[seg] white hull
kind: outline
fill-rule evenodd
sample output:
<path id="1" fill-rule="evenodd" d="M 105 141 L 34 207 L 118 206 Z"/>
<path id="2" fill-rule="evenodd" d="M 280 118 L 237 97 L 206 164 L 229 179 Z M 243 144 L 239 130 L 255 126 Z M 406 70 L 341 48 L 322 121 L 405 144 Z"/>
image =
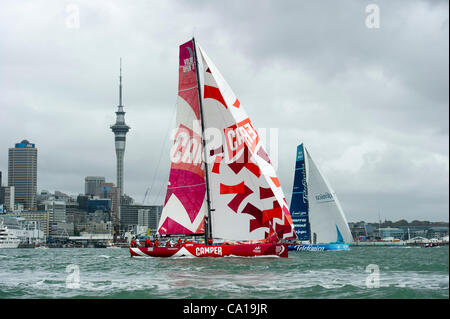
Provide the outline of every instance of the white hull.
<path id="1" fill-rule="evenodd" d="M 16 241 L 18 242 L 0 242 L 0 249 L 5 248 L 17 248 L 19 245 L 20 241 Z"/>
<path id="2" fill-rule="evenodd" d="M 20 245 L 20 240 L 14 235 L 9 232 L 7 227 L 3 225 L 3 221 L 0 220 L 0 249 L 5 248 L 16 248 Z"/>

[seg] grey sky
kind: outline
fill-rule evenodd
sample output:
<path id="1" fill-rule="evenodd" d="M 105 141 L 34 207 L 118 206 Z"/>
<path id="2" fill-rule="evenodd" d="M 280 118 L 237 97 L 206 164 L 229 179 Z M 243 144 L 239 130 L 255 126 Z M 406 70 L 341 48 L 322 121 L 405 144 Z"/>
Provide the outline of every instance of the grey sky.
<path id="1" fill-rule="evenodd" d="M 130 126 L 125 155 L 125 192 L 141 203 L 148 186 L 152 191 L 146 203 L 161 204 L 164 197 L 169 165 L 168 133 L 174 123 L 177 82 L 178 45 L 195 36 L 236 93 L 257 128 L 278 128 L 278 174 L 287 198 L 290 202 L 296 145 L 303 142 L 337 193 L 349 221 L 388 219 L 408 219 L 449 220 L 449 83 L 448 1 L 114 1 L 10 1 L 0 0 L 0 106 L 1 110 L 0 143 L 0 169 L 7 180 L 7 149 L 25 138 L 38 147 L 38 188 L 75 194 L 84 192 L 84 176 L 99 175 L 115 183 L 115 156 L 113 135 L 108 126 L 114 123 L 118 99 L 118 75 L 119 57 L 123 59 L 124 102 L 126 123 Z M 366 25 L 366 5 L 376 3 L 380 10 L 380 28 L 369 29 Z M 79 28 L 73 27 L 74 8 L 79 11 Z"/>

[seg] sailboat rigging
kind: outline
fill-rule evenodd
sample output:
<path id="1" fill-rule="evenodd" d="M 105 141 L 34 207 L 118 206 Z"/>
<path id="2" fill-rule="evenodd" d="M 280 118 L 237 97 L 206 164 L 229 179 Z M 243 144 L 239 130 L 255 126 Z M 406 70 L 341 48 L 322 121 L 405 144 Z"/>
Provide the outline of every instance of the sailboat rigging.
<path id="1" fill-rule="evenodd" d="M 290 210 L 298 240 L 302 242 L 288 246 L 290 250 L 305 250 L 312 251 L 335 250 L 349 250 L 349 245 L 353 240 L 345 215 L 335 193 L 313 160 L 307 149 L 301 143 L 297 148 L 296 165 L 295 169 L 293 190 Z"/>
<path id="2" fill-rule="evenodd" d="M 186 256 L 200 257 L 207 256 L 215 257 L 228 256 L 268 256 L 287 257 L 287 245 L 281 242 L 282 239 L 296 238 L 291 216 L 280 184 L 269 157 L 263 147 L 258 134 L 251 121 L 226 81 L 202 48 L 193 39 L 180 45 L 179 64 L 179 79 L 176 124 L 170 156 L 171 164 L 166 196 L 157 232 L 161 236 L 204 236 L 204 243 L 189 242 L 173 247 L 130 247 L 131 256 L 181 257 Z M 199 57 L 202 61 L 203 77 L 204 84 L 200 82 L 200 70 Z M 214 138 L 207 140 L 206 135 L 207 130 L 215 132 Z"/>

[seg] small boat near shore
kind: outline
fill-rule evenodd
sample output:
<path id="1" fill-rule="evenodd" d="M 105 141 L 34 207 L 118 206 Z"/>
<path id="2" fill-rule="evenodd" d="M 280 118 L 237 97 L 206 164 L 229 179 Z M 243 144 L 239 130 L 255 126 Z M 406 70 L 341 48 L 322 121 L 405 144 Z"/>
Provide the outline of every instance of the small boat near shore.
<path id="1" fill-rule="evenodd" d="M 46 246 L 44 245 L 38 245 L 34 247 L 34 249 L 38 249 L 43 250 L 50 249 Z"/>
<path id="2" fill-rule="evenodd" d="M 107 243 L 105 248 L 114 249 L 119 249 L 122 247 L 117 246 L 115 243 L 109 242 Z"/>
<path id="3" fill-rule="evenodd" d="M 440 244 L 438 243 L 432 242 L 428 242 L 430 243 L 426 243 L 421 246 L 421 247 L 426 248 L 440 247 Z"/>

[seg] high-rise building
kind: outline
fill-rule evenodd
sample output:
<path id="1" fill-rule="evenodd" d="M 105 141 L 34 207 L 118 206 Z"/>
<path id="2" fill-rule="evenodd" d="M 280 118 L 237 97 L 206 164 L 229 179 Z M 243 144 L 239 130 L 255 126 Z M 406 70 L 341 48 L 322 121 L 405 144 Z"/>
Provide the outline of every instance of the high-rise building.
<path id="1" fill-rule="evenodd" d="M 20 143 L 16 143 L 14 148 L 9 148 L 8 169 L 8 186 L 15 186 L 15 202 L 23 205 L 25 210 L 36 210 L 37 178 L 37 149 L 35 145 L 26 140 L 22 140 Z"/>
<path id="2" fill-rule="evenodd" d="M 15 187 L 13 186 L 1 186 L 0 189 L 0 204 L 3 204 L 3 210 L 6 211 L 12 211 L 14 210 L 15 198 Z"/>
<path id="3" fill-rule="evenodd" d="M 115 146 L 117 162 L 116 175 L 117 173 L 117 181 L 116 186 L 119 188 L 120 196 L 121 198 L 124 193 L 123 178 L 123 161 L 125 149 L 126 141 L 126 135 L 130 128 L 129 126 L 125 124 L 125 118 L 124 120 L 125 113 L 123 109 L 122 100 L 122 71 L 121 64 L 120 62 L 119 91 L 119 101 L 118 110 L 116 113 L 116 124 L 109 126 L 113 132 L 115 136 Z"/>
<path id="4" fill-rule="evenodd" d="M 102 191 L 101 186 L 105 181 L 105 177 L 97 176 L 89 176 L 85 177 L 85 195 L 100 196 L 102 195 Z"/>
<path id="5" fill-rule="evenodd" d="M 129 226 L 145 226 L 150 228 L 152 234 L 156 233 L 157 228 L 162 210 L 162 206 L 144 205 L 121 205 L 120 215 L 120 221 L 121 225 L 126 227 Z"/>
<path id="6" fill-rule="evenodd" d="M 111 199 L 111 220 L 114 226 L 118 226 L 119 224 L 119 208 L 120 200 L 119 189 L 112 183 L 103 183 L 101 188 L 103 193 L 101 197 L 102 198 L 107 198 Z"/>

